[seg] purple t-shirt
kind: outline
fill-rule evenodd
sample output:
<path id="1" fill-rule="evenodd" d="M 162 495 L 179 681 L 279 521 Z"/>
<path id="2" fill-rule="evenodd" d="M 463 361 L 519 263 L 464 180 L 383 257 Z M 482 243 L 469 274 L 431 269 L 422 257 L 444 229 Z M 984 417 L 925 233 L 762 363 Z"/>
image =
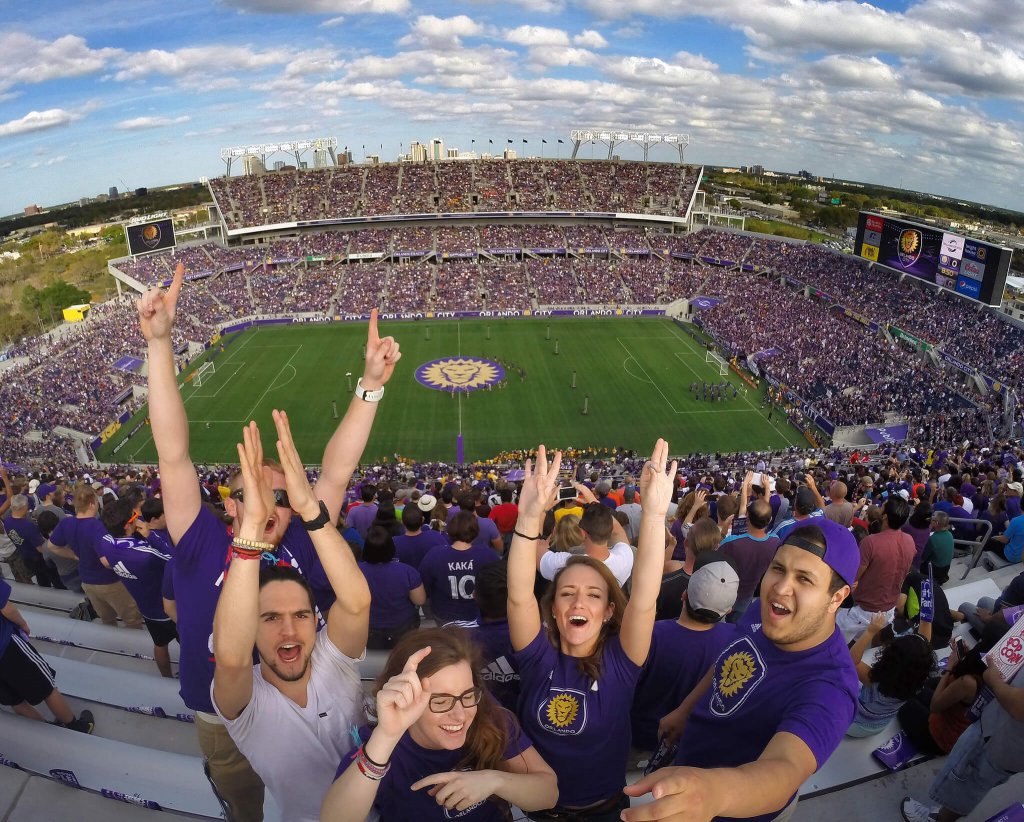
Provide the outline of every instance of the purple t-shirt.
<path id="1" fill-rule="evenodd" d="M 501 560 L 491 547 L 484 548 L 473 546 L 465 550 L 457 550 L 449 546 L 433 548 L 422 560 L 419 569 L 434 616 L 438 623 L 454 621 L 472 621 L 478 618 L 478 610 L 473 596 L 476 572 L 486 565 Z"/>
<path id="2" fill-rule="evenodd" d="M 769 536 L 757 538 L 744 534 L 737 536 L 729 536 L 722 541 L 719 550 L 734 561 L 739 578 L 739 584 L 737 592 L 737 600 L 750 599 L 772 560 L 780 543 L 778 538 Z"/>
<path id="3" fill-rule="evenodd" d="M 165 621 L 169 619 L 163 608 L 161 593 L 165 567 L 169 557 L 144 539 L 133 537 L 116 538 L 108 534 L 98 544 L 97 549 L 100 556 L 105 557 L 111 568 L 120 578 L 136 603 L 140 612 L 144 618 L 155 621 Z"/>
<path id="4" fill-rule="evenodd" d="M 375 519 L 378 508 L 377 503 L 364 503 L 350 509 L 346 517 L 346 526 L 354 529 L 365 539 L 368 529 Z"/>
<path id="5" fill-rule="evenodd" d="M 100 563 L 96 550 L 97 543 L 108 533 L 102 522 L 94 518 L 67 517 L 59 522 L 51 535 L 50 540 L 53 545 L 60 547 L 69 547 L 78 556 L 80 581 L 84 584 L 103 585 L 119 582 L 119 577 Z"/>
<path id="6" fill-rule="evenodd" d="M 819 769 L 841 742 L 855 714 L 860 687 L 854 664 L 841 632 L 837 628 L 826 641 L 813 648 L 795 653 L 781 650 L 761 633 L 759 601 L 753 602 L 737 625 L 736 638 L 719 654 L 714 667 L 714 677 L 708 692 L 699 700 L 686 725 L 675 764 L 705 768 L 734 767 L 757 760 L 776 733 L 785 731 L 798 737 L 810 748 Z M 782 809 L 753 818 L 766 822 Z"/>
<path id="7" fill-rule="evenodd" d="M 707 672 L 724 646 L 734 638 L 736 630 L 735 625 L 723 621 L 703 631 L 688 629 L 674 620 L 655 621 L 650 653 L 639 679 L 633 701 L 631 716 L 633 748 L 652 751 L 658 747 L 657 729 L 660 719 L 677 708 Z"/>
<path id="8" fill-rule="evenodd" d="M 478 623 L 467 626 L 473 639 L 481 649 L 484 663 L 482 677 L 487 683 L 491 693 L 503 706 L 514 712 L 517 708 L 520 691 L 521 680 L 511 642 L 508 620 L 485 621 L 481 619 Z"/>
<path id="9" fill-rule="evenodd" d="M 577 660 L 555 649 L 542 629 L 531 643 L 515 655 L 521 678 L 519 717 L 525 731 L 559 779 L 559 805 L 584 806 L 618 795 L 625 784 L 625 764 L 629 751 L 631 736 L 629 714 L 633 695 L 641 670 L 624 652 L 618 636 L 609 637 L 603 648 L 600 680 L 595 682 L 580 671 Z"/>
<path id="10" fill-rule="evenodd" d="M 194 710 L 214 713 L 209 691 L 214 669 L 212 646 L 213 619 L 221 588 L 231 538 L 225 525 L 205 506 L 201 506 L 196 518 L 174 547 L 172 585 L 177 605 L 180 652 L 180 693 L 185 704 Z M 307 533 L 294 517 L 278 549 L 278 562 L 297 568 L 309 580 L 320 615 L 326 614 L 334 600 L 334 595 Z M 330 593 L 329 597 L 324 595 L 324 585 Z"/>
<path id="11" fill-rule="evenodd" d="M 15 631 L 19 630 L 16 625 L 0 613 L 0 657 L 2 657 L 6 650 Z M 5 608 L 9 600 L 12 590 L 8 582 L 0 575 L 0 609 Z"/>
<path id="12" fill-rule="evenodd" d="M 413 791 L 409 787 L 424 777 L 439 773 L 454 771 L 466 753 L 464 749 L 446 750 L 431 750 L 419 746 L 407 731 L 399 741 L 391 756 L 389 771 L 381 781 L 374 804 L 382 822 L 396 822 L 458 819 L 464 822 L 502 822 L 507 819 L 508 804 L 501 801 L 486 800 L 462 811 L 448 811 L 429 795 L 429 788 Z M 506 714 L 511 736 L 503 754 L 506 761 L 514 758 L 531 746 L 531 742 L 522 731 L 513 716 Z M 336 778 L 347 769 L 357 756 L 358 748 L 354 748 L 342 760 L 337 771 Z M 358 731 L 364 745 L 371 735 L 371 729 L 364 727 Z"/>
<path id="13" fill-rule="evenodd" d="M 174 602 L 175 598 L 173 583 L 173 568 L 174 564 L 172 555 L 165 565 L 161 590 L 162 599 L 163 598 Z"/>
<path id="14" fill-rule="evenodd" d="M 27 517 L 17 518 L 9 516 L 3 519 L 3 524 L 11 541 L 17 549 L 19 554 L 28 562 L 36 566 L 43 562 L 43 556 L 37 549 L 45 543 L 45 539 L 32 519 Z"/>
<path id="15" fill-rule="evenodd" d="M 399 561 L 417 569 L 425 556 L 432 548 L 449 544 L 447 538 L 439 532 L 425 528 L 416 536 L 403 535 L 394 537 L 393 541 L 396 549 L 396 555 Z"/>
<path id="16" fill-rule="evenodd" d="M 409 600 L 409 593 L 421 585 L 422 581 L 416 569 L 396 560 L 385 563 L 358 562 L 359 567 L 365 577 L 371 593 L 370 618 L 369 622 L 370 628 L 392 628 L 400 626 L 412 620 L 417 615 L 417 607 Z"/>
<path id="17" fill-rule="evenodd" d="M 495 522 L 487 518 L 476 515 L 479 528 L 479 534 L 471 544 L 475 547 L 487 547 L 493 549 L 493 541 L 500 538 L 500 533 Z M 457 506 L 453 506 L 448 512 L 446 522 L 449 527 L 452 521 L 457 514 L 462 512 L 462 509 Z"/>

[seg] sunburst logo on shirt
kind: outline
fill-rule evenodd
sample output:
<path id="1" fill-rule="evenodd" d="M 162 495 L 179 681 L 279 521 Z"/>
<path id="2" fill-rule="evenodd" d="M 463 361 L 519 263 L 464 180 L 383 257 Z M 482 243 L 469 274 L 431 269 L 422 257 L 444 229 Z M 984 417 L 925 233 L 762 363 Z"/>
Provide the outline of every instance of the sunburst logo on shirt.
<path id="1" fill-rule="evenodd" d="M 719 679 L 719 689 L 722 695 L 728 697 L 737 694 L 753 676 L 755 671 L 755 663 L 753 657 L 745 652 L 739 652 L 731 655 L 724 660 Z"/>
<path id="2" fill-rule="evenodd" d="M 427 362 L 416 368 L 415 379 L 423 385 L 434 390 L 447 391 L 468 391 L 480 389 L 504 380 L 505 370 L 500 364 L 490 360 L 473 357 L 450 357 Z"/>
<path id="3" fill-rule="evenodd" d="M 562 728 L 568 727 L 575 721 L 579 708 L 579 704 L 576 698 L 568 694 L 562 693 L 553 697 L 549 702 L 547 710 L 547 718 L 555 727 Z"/>

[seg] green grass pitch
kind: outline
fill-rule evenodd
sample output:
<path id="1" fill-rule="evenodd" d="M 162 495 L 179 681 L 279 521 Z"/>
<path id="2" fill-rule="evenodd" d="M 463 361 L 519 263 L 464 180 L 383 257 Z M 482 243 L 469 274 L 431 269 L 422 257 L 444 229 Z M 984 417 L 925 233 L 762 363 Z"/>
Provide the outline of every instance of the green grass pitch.
<path id="1" fill-rule="evenodd" d="M 381 404 L 363 461 L 374 462 L 400 456 L 417 460 L 454 461 L 456 433 L 463 431 L 466 461 L 489 459 L 502 451 L 537 446 L 587 448 L 623 447 L 647 452 L 657 437 L 666 437 L 673 453 L 775 449 L 803 442 L 800 434 L 777 415 L 769 422 L 759 397 L 732 373 L 728 378 L 741 388 L 738 398 L 713 403 L 695 399 L 688 386 L 695 380 L 720 381 L 717 368 L 705 363 L 704 350 L 670 320 L 657 318 L 540 318 L 424 321 L 381 323 L 380 333 L 397 337 L 403 355 Z M 239 333 L 214 360 L 216 372 L 199 387 L 185 383 L 182 392 L 190 422 L 190 452 L 196 463 L 234 462 L 243 424 L 255 418 L 269 444 L 273 427 L 269 412 L 275 407 L 288 411 L 300 456 L 310 464 L 319 462 L 326 442 L 338 423 L 332 412 L 332 400 L 342 416 L 351 397 L 345 372 L 360 376 L 366 324 L 312 324 L 264 327 Z M 525 368 L 525 381 L 510 370 L 505 388 L 452 394 L 423 387 L 413 374 L 426 361 L 456 355 L 498 359 Z M 147 425 L 114 454 L 113 449 L 147 412 L 145 407 L 101 448 L 99 459 L 123 462 L 155 462 L 156 454 Z M 587 396 L 590 413 L 581 414 Z"/>

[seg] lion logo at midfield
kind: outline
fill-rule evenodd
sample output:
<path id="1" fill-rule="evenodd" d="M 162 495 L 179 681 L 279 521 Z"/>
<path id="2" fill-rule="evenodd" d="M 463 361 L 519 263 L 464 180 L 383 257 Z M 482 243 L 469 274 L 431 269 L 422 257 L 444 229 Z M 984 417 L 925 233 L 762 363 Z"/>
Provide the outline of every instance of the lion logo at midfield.
<path id="1" fill-rule="evenodd" d="M 455 357 L 435 360 L 423 364 L 416 369 L 415 379 L 426 387 L 443 391 L 469 391 L 487 387 L 501 381 L 505 375 L 505 369 L 499 364 L 490 360 L 473 357 Z"/>

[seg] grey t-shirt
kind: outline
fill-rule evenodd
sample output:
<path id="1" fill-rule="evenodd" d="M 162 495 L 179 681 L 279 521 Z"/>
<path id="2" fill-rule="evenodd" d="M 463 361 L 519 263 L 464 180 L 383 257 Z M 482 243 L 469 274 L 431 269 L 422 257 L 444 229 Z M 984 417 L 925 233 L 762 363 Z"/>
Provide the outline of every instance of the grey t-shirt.
<path id="1" fill-rule="evenodd" d="M 999 768 L 1016 773 L 1024 772 L 1024 720 L 1013 719 L 997 699 L 993 699 L 982 713 L 981 726 L 983 737 L 988 738 L 987 751 L 990 761 Z M 1024 667 L 1009 681 L 1012 686 L 1024 689 Z"/>

